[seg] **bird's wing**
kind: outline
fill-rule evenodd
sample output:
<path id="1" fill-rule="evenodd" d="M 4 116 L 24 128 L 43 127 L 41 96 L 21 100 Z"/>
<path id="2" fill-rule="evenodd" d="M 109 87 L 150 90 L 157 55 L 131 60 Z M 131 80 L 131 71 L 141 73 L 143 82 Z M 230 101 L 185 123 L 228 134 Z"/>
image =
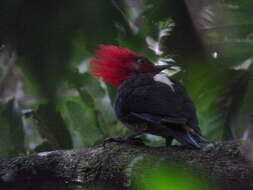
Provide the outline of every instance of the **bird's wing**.
<path id="1" fill-rule="evenodd" d="M 151 123 L 157 125 L 165 125 L 169 123 L 172 123 L 181 125 L 185 125 L 187 123 L 187 119 L 185 118 L 170 118 L 167 116 L 161 116 L 153 115 L 149 113 L 138 113 L 132 112 L 129 114 L 131 117 L 135 117 L 137 119 Z"/>
<path id="2" fill-rule="evenodd" d="M 150 84 L 143 86 L 137 86 L 127 97 L 128 107 L 131 112 L 140 113 L 148 113 L 153 115 L 162 116 L 166 116 L 170 118 L 182 118 L 183 112 L 184 103 L 186 100 L 186 93 L 181 85 L 173 85 L 173 89 L 168 85 L 158 82 L 154 82 Z"/>

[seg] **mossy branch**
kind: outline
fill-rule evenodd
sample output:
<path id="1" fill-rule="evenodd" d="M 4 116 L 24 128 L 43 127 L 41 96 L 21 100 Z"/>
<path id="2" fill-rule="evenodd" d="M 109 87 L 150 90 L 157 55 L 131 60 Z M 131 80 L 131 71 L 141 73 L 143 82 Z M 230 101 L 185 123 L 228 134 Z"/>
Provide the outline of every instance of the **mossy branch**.
<path id="1" fill-rule="evenodd" d="M 244 156 L 245 149 L 251 145 L 249 142 L 231 142 L 211 144 L 207 145 L 200 150 L 193 150 L 178 146 L 168 147 L 158 147 L 137 146 L 126 144 L 121 144 L 113 142 L 103 145 L 99 145 L 83 150 L 60 151 L 46 152 L 35 155 L 17 157 L 9 160 L 0 160 L 0 189 L 11 190 L 16 189 L 20 190 L 27 189 L 42 190 L 73 189 L 73 187 L 91 187 L 96 186 L 103 187 L 107 189 L 131 189 L 136 172 L 135 168 L 151 161 L 155 161 L 156 165 L 165 161 L 169 164 L 183 163 L 186 168 L 193 168 L 196 174 L 206 180 L 220 182 L 225 189 L 240 188 L 249 189 L 253 189 L 253 170 L 251 164 Z"/>

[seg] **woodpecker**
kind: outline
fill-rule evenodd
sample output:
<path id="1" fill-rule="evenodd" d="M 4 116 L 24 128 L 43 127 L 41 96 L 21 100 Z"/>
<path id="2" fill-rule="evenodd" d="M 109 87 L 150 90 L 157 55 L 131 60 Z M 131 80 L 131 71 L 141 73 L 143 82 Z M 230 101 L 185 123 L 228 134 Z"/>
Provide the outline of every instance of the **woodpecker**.
<path id="1" fill-rule="evenodd" d="M 187 94 L 185 88 L 178 82 L 171 78 L 166 74 L 161 71 L 169 67 L 170 66 L 156 66 L 147 58 L 132 51 L 126 48 L 110 45 L 101 45 L 99 50 L 96 51 L 96 58 L 91 61 L 91 74 L 117 87 L 117 92 L 114 107 L 116 117 L 127 127 L 133 131 L 136 136 L 146 133 L 160 136 L 166 138 L 166 144 L 170 145 L 173 139 L 190 148 L 200 148 L 200 142 L 206 142 L 205 138 L 201 136 L 201 132 L 199 127 L 194 104 L 193 103 Z"/>

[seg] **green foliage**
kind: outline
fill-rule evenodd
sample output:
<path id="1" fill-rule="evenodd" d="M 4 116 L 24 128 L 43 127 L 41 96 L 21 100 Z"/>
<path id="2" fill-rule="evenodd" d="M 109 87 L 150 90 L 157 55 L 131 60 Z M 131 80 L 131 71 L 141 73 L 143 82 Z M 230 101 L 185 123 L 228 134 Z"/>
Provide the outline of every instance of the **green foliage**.
<path id="1" fill-rule="evenodd" d="M 73 1 L 64 0 L 60 1 L 41 0 L 15 1 L 4 1 L 0 3 L 1 18 L 0 43 L 17 52 L 19 57 L 16 65 L 22 74 L 22 80 L 24 97 L 2 104 L 0 108 L 0 156 L 4 157 L 32 151 L 43 151 L 58 149 L 88 147 L 100 142 L 106 137 L 126 135 L 130 132 L 116 119 L 112 109 L 116 91 L 115 88 L 96 79 L 88 73 L 89 60 L 93 58 L 95 49 L 101 44 L 114 44 L 127 47 L 154 59 L 158 57 L 147 47 L 146 38 L 151 37 L 159 42 L 160 47 L 164 54 L 161 58 L 172 57 L 176 60 L 176 64 L 181 66 L 181 71 L 172 77 L 182 82 L 196 105 L 201 128 L 204 135 L 211 140 L 230 140 L 234 138 L 240 138 L 249 126 L 253 106 L 252 97 L 252 36 L 253 28 L 251 7 L 253 3 L 249 0 L 218 1 L 207 6 L 205 4 L 198 7 L 195 3 L 184 4 L 185 1 L 145 0 L 136 7 L 132 7 L 121 1 L 96 0 L 90 1 L 77 0 Z M 159 34 L 168 28 L 172 21 L 176 23 L 171 32 L 159 39 Z M 0 83 L 6 71 L 6 66 L 0 63 Z M 31 116 L 22 117 L 21 112 L 28 109 L 32 109 Z M 251 65 L 241 71 L 242 65 Z M 218 53 L 216 58 L 211 56 L 214 52 Z M 206 22 L 205 18 L 211 18 L 211 22 Z M 11 146 L 4 146 L 6 142 Z M 210 15 L 204 15 L 209 11 Z"/>
<path id="2" fill-rule="evenodd" d="M 203 180 L 201 180 L 195 176 L 194 177 L 193 171 L 186 170 L 181 167 L 177 166 L 167 166 L 167 164 L 162 166 L 161 166 L 154 169 L 149 167 L 142 169 L 139 173 L 135 182 L 138 190 L 154 190 L 152 189 L 161 190 L 200 190 L 204 189 L 208 190 L 210 186 L 211 185 L 206 182 L 204 185 Z"/>
<path id="3" fill-rule="evenodd" d="M 17 102 L 14 100 L 10 100 L 9 102 L 4 105 L 0 105 L 0 154 L 0 158 L 4 158 L 21 154 L 25 152 L 24 139 L 24 134 L 21 111 L 19 106 Z"/>
<path id="4" fill-rule="evenodd" d="M 42 104 L 41 104 L 36 111 L 32 113 L 32 116 L 34 120 L 35 120 L 37 124 L 37 128 L 40 135 L 46 142 L 47 143 L 43 142 L 43 146 L 36 147 L 36 151 L 43 151 L 59 149 L 68 149 L 72 148 L 72 140 L 67 127 L 65 124 L 63 119 L 60 113 L 56 111 L 55 106 L 47 104 L 48 105 Z M 43 148 L 46 143 L 46 149 L 43 149 Z"/>
<path id="5" fill-rule="evenodd" d="M 220 97 L 222 97 L 225 90 L 229 84 L 229 82 L 226 77 L 228 72 L 220 67 L 218 71 L 216 65 L 204 64 L 193 64 L 186 67 L 185 72 L 178 74 L 177 78 L 182 78 L 182 82 L 184 83 L 186 88 L 193 100 L 197 108 L 197 112 L 201 128 L 203 133 L 208 135 L 208 138 L 214 140 L 220 140 L 224 138 L 224 133 L 228 133 L 229 135 L 228 139 L 231 139 L 230 128 L 226 128 L 225 127 L 226 131 L 222 131 L 225 126 L 226 118 L 223 114 L 224 110 L 221 110 L 219 105 Z"/>
<path id="6" fill-rule="evenodd" d="M 94 144 L 102 135 L 103 134 L 97 126 L 96 119 L 94 113 L 90 113 L 84 108 L 88 108 L 86 106 L 81 103 L 77 101 L 69 101 L 65 102 L 64 106 L 65 107 L 60 110 L 62 110 L 62 114 L 65 116 L 65 120 L 72 129 L 75 134 L 79 136 L 85 146 L 90 146 Z"/>

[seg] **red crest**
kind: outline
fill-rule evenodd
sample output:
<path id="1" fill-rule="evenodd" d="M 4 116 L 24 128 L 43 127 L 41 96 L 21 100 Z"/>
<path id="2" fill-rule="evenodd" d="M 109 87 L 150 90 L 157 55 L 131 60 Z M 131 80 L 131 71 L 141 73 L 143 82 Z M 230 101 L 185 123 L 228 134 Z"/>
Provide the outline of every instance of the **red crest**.
<path id="1" fill-rule="evenodd" d="M 137 54 L 126 48 L 110 45 L 101 45 L 99 50 L 96 51 L 96 59 L 91 60 L 91 73 L 96 76 L 101 78 L 105 81 L 115 86 L 119 86 L 121 82 L 133 76 L 132 70 L 132 66 L 136 60 L 138 56 Z"/>

